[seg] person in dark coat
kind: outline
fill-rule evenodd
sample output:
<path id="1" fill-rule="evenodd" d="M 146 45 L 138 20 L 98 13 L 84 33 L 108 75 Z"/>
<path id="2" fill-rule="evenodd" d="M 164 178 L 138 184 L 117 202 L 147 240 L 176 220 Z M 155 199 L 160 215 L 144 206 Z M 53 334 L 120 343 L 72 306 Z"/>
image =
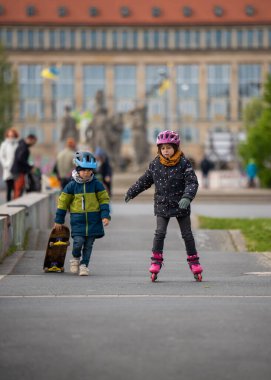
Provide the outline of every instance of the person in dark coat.
<path id="1" fill-rule="evenodd" d="M 154 213 L 157 219 L 157 226 L 154 237 L 152 252 L 152 263 L 149 270 L 152 274 L 152 280 L 155 280 L 163 262 L 163 255 L 164 241 L 166 234 L 169 221 L 172 216 L 177 219 L 186 248 L 188 263 L 197 280 L 201 281 L 201 275 L 202 269 L 199 263 L 199 260 L 191 227 L 190 212 L 191 214 L 190 203 L 195 198 L 198 188 L 198 180 L 190 162 L 179 149 L 180 141 L 179 135 L 175 132 L 171 131 L 163 131 L 157 136 L 158 155 L 149 165 L 149 167 L 143 175 L 128 190 L 125 197 L 126 202 L 134 198 L 139 194 L 153 185 L 155 185 L 154 203 Z"/>
<path id="2" fill-rule="evenodd" d="M 105 151 L 101 148 L 97 147 L 95 151 L 94 155 L 97 161 L 97 168 L 95 172 L 97 178 L 103 183 L 107 190 L 110 197 L 112 196 L 112 177 L 113 173 L 112 168 L 110 164 L 108 156 Z"/>
<path id="3" fill-rule="evenodd" d="M 29 164 L 30 147 L 34 145 L 37 141 L 37 137 L 33 134 L 29 134 L 26 138 L 19 141 L 17 149 L 16 148 L 13 164 L 11 168 L 11 173 L 15 176 L 14 189 L 14 199 L 20 197 L 23 193 L 25 189 L 26 182 L 25 181 L 25 176 L 35 170 L 34 166 Z"/>
<path id="4" fill-rule="evenodd" d="M 200 167 L 202 175 L 202 181 L 204 189 L 209 187 L 209 172 L 213 169 L 213 165 L 212 160 L 211 162 L 207 156 L 204 156 L 200 163 Z"/>

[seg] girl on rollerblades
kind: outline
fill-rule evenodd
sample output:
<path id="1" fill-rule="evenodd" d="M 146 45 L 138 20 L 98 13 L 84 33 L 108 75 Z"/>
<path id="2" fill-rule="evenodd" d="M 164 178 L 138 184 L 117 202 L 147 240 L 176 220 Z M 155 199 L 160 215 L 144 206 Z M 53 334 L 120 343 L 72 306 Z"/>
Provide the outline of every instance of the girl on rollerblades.
<path id="1" fill-rule="evenodd" d="M 179 225 L 182 237 L 185 244 L 188 264 L 196 280 L 201 282 L 202 278 L 202 268 L 200 264 L 191 227 L 190 212 L 191 214 L 190 204 L 196 195 L 198 187 L 198 180 L 190 162 L 179 148 L 180 144 L 180 139 L 179 134 L 173 131 L 166 130 L 159 133 L 157 140 L 158 154 L 155 159 L 151 161 L 147 170 L 128 190 L 125 196 L 125 202 L 128 202 L 142 192 L 148 189 L 154 184 L 155 188 L 154 203 L 154 213 L 156 216 L 157 226 L 154 235 L 150 270 L 152 282 L 156 280 L 163 263 L 163 250 L 168 224 L 171 217 L 175 217 Z"/>

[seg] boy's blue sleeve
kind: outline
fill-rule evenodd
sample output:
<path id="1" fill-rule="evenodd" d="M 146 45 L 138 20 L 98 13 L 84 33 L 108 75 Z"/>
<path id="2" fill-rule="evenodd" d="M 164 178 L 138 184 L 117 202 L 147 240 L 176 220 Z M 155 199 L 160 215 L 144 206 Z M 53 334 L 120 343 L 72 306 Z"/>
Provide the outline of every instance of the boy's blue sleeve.
<path id="1" fill-rule="evenodd" d="M 96 187 L 96 194 L 99 204 L 100 204 L 101 216 L 102 220 L 104 218 L 111 219 L 110 214 L 110 205 L 109 207 L 110 200 L 109 196 L 102 183 L 97 180 Z"/>

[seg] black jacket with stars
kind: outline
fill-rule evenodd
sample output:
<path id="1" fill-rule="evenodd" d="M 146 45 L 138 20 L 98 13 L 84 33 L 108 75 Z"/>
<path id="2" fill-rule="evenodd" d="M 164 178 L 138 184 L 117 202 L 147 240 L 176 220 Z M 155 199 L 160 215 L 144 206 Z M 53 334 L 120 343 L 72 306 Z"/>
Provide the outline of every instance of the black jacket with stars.
<path id="1" fill-rule="evenodd" d="M 153 185 L 155 185 L 154 204 L 154 214 L 158 216 L 171 217 L 185 216 L 190 214 L 190 206 L 186 209 L 180 209 L 178 203 L 183 197 L 188 198 L 192 201 L 196 195 L 198 187 L 198 181 L 195 173 L 189 160 L 182 156 L 178 164 L 174 166 L 166 166 L 160 163 L 158 155 L 150 164 L 149 167 L 143 175 L 137 180 L 135 184 L 131 186 L 127 192 L 127 194 L 130 198 L 134 198 L 139 194 Z"/>

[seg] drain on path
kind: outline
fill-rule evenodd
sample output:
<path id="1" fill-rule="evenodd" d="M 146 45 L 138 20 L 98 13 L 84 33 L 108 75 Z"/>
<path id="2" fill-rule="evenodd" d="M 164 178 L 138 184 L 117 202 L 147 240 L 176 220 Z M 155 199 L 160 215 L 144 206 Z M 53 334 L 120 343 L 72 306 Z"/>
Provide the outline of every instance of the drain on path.
<path id="1" fill-rule="evenodd" d="M 271 272 L 246 272 L 248 273 L 244 273 L 244 275 L 249 275 L 264 276 L 271 276 Z"/>

